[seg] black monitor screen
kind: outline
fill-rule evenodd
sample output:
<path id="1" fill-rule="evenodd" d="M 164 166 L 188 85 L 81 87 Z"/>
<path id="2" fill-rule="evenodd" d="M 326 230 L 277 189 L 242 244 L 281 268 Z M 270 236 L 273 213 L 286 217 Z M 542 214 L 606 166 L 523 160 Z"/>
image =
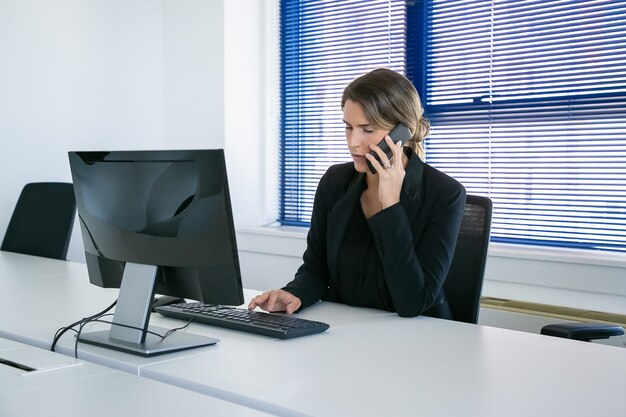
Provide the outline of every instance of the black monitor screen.
<path id="1" fill-rule="evenodd" d="M 154 151 L 70 152 L 69 157 L 89 277 L 91 283 L 104 287 L 122 287 L 122 281 L 128 279 L 124 273 L 127 263 L 155 266 L 154 293 L 189 298 L 207 303 L 238 305 L 244 302 L 223 150 L 165 150 Z"/>

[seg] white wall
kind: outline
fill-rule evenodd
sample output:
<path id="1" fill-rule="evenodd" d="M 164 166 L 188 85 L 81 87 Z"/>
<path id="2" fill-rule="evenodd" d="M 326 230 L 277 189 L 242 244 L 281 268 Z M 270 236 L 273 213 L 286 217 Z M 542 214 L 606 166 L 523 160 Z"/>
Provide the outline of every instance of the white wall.
<path id="1" fill-rule="evenodd" d="M 162 13 L 160 4 L 150 0 L 0 0 L 0 137 L 2 141 L 2 162 L 0 166 L 0 230 L 4 230 L 22 186 L 32 181 L 70 181 L 67 157 L 68 150 L 89 150 L 158 147 L 162 140 L 163 101 L 162 92 Z"/>
<path id="2" fill-rule="evenodd" d="M 22 184 L 31 181 L 54 180 L 69 181 L 66 151 L 83 149 L 225 148 L 244 281 L 247 287 L 264 289 L 282 285 L 293 276 L 305 246 L 305 232 L 260 227 L 272 221 L 276 200 L 277 134 L 276 79 L 277 65 L 275 0 L 27 0 L 0 0 L 0 136 L 3 146 L 3 162 L 0 166 L 0 230 L 4 230 Z M 485 295 L 570 306 L 626 314 L 626 256 L 580 251 L 565 251 L 492 245 L 486 273 Z M 82 259 L 80 236 L 76 233 L 70 249 L 70 259 Z"/>
<path id="3" fill-rule="evenodd" d="M 222 1 L 192 0 L 163 0 L 163 30 L 157 41 L 162 42 L 163 58 L 161 65 L 163 69 L 163 134 L 165 147 L 173 149 L 178 148 L 224 148 L 224 14 Z"/>
<path id="4" fill-rule="evenodd" d="M 276 153 L 266 153 L 265 130 L 271 128 L 265 119 L 268 113 L 275 119 L 277 112 L 265 105 L 267 87 L 265 54 L 266 30 L 265 16 L 273 3 L 253 0 L 77 0 L 0 0 L 0 132 L 4 156 L 0 171 L 4 180 L 0 189 L 0 230 L 4 230 L 23 184 L 33 181 L 71 181 L 65 153 L 70 150 L 189 148 L 225 148 L 235 219 L 238 224 L 257 225 L 267 223 L 266 205 L 272 206 L 274 186 L 264 180 L 266 175 L 276 175 Z M 80 234 L 76 228 L 68 257 L 74 260 L 83 260 Z"/>
<path id="5" fill-rule="evenodd" d="M 225 147 L 235 221 L 241 227 L 264 225 L 276 221 L 278 194 L 278 119 L 280 111 L 278 105 L 278 31 L 277 0 L 229 0 L 224 2 L 225 38 L 225 106 L 226 142 Z"/>

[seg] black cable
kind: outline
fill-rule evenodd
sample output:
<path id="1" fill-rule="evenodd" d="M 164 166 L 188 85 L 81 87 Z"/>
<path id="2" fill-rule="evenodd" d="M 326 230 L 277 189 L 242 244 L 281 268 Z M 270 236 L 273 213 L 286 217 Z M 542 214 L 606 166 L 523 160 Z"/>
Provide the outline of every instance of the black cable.
<path id="1" fill-rule="evenodd" d="M 69 330 L 75 331 L 74 328 L 84 322 L 103 316 L 115 306 L 117 302 L 117 299 L 108 307 L 102 311 L 91 316 L 84 318 L 73 323 L 67 326 L 59 328 L 56 332 L 51 345 L 50 350 L 55 351 L 56 345 L 61 337 Z"/>
<path id="2" fill-rule="evenodd" d="M 103 320 L 99 318 L 106 316 L 111 316 L 111 314 L 102 314 L 101 316 L 95 315 L 90 317 L 94 317 L 96 318 L 91 318 L 80 323 L 75 340 L 74 352 L 75 358 L 78 358 L 78 344 L 80 335 L 84 326 L 89 323 L 95 322 L 99 322 L 109 324 L 113 326 L 119 326 L 136 330 L 144 331 L 149 334 L 156 336 L 163 340 L 170 335 L 176 331 L 184 329 L 190 325 L 193 320 L 193 318 L 189 320 L 186 324 L 180 327 L 171 329 L 167 331 L 164 335 L 159 334 L 153 331 L 147 330 L 134 326 L 119 323 L 115 323 L 111 321 Z"/>
<path id="3" fill-rule="evenodd" d="M 166 332 L 163 336 L 162 339 L 164 339 L 170 335 L 171 334 L 179 330 L 182 330 L 186 328 L 192 323 L 194 319 L 192 317 L 186 324 L 180 327 L 171 329 Z"/>

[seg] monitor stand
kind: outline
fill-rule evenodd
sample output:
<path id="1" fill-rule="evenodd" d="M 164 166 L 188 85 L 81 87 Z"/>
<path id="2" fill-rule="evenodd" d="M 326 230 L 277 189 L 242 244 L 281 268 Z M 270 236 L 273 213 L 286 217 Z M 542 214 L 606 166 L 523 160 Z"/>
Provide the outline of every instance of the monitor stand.
<path id="1" fill-rule="evenodd" d="M 169 329 L 148 326 L 152 309 L 157 266 L 132 263 L 126 263 L 112 325 L 110 330 L 81 333 L 77 339 L 82 342 L 129 353 L 147 357 L 215 344 L 219 339 L 183 332 L 173 332 L 163 339 L 149 331 L 165 336 Z"/>

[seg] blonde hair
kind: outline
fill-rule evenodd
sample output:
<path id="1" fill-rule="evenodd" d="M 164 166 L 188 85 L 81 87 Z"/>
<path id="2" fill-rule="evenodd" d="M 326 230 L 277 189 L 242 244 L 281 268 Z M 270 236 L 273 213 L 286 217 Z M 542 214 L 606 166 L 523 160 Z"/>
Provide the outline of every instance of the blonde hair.
<path id="1" fill-rule="evenodd" d="M 344 107 L 346 100 L 351 100 L 359 103 L 363 108 L 367 120 L 376 128 L 390 130 L 398 123 L 403 123 L 414 135 L 403 145 L 412 149 L 421 159 L 425 161 L 424 137 L 428 134 L 430 127 L 428 120 L 424 117 L 424 111 L 417 91 L 412 83 L 404 76 L 394 71 L 384 68 L 378 68 L 352 81 L 344 90 L 340 107 Z"/>

